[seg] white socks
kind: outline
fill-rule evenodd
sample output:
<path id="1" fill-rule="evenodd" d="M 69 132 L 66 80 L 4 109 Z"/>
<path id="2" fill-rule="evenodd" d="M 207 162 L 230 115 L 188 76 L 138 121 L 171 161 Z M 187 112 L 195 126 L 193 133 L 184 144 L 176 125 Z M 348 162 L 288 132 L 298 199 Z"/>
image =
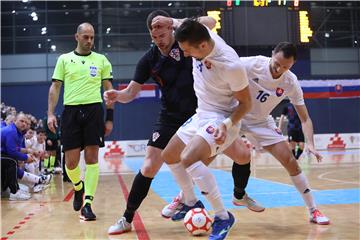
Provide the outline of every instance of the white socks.
<path id="1" fill-rule="evenodd" d="M 210 169 L 206 166 L 200 161 L 198 161 L 187 168 L 186 170 L 191 176 L 193 180 L 198 187 L 201 192 L 207 199 L 209 201 L 215 212 L 215 215 L 224 220 L 229 218 L 228 212 L 225 210 L 218 187 L 216 183 L 215 177 L 211 174 Z M 186 197 L 186 192 L 185 195 Z"/>
<path id="2" fill-rule="evenodd" d="M 27 182 L 36 184 L 41 183 L 41 177 L 38 176 L 27 172 L 24 172 L 24 174 L 22 178 L 22 180 L 23 180 Z"/>
<path id="3" fill-rule="evenodd" d="M 300 193 L 302 197 L 310 212 L 311 212 L 316 209 L 316 205 L 313 198 L 310 188 L 309 184 L 306 177 L 302 171 L 301 173 L 296 176 L 290 176 L 295 186 Z"/>
<path id="4" fill-rule="evenodd" d="M 168 166 L 172 173 L 176 181 L 180 187 L 183 192 L 182 193 L 182 198 L 184 199 L 184 203 L 189 206 L 193 206 L 197 201 L 194 191 L 193 183 L 191 178 L 181 163 L 177 163 L 173 164 L 168 164 Z"/>

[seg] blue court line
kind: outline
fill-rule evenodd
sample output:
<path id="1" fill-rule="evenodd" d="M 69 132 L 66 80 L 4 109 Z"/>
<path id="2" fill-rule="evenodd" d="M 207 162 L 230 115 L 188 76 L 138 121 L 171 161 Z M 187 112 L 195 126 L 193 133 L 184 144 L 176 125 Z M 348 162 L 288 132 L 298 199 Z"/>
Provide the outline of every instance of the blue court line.
<path id="1" fill-rule="evenodd" d="M 267 208 L 297 206 L 304 206 L 303 200 L 294 186 L 251 177 L 247 187 L 247 193 L 254 198 L 260 203 Z M 360 188 L 355 188 L 351 189 L 321 190 L 313 191 L 314 197 L 318 205 L 327 204 L 349 204 L 360 203 Z M 166 201 L 169 202 L 178 194 L 179 189 L 173 177 L 166 164 L 164 164 L 157 175 L 156 175 L 151 187 L 153 191 Z M 231 173 L 221 170 L 212 169 L 212 173 L 214 174 L 222 196 L 224 204 L 227 209 L 236 208 L 231 202 L 233 191 L 233 181 Z M 143 158 L 125 158 L 125 164 L 136 173 L 138 172 L 143 162 Z M 211 209 L 208 203 L 196 188 L 195 189 L 196 194 L 203 203 L 207 209 Z"/>

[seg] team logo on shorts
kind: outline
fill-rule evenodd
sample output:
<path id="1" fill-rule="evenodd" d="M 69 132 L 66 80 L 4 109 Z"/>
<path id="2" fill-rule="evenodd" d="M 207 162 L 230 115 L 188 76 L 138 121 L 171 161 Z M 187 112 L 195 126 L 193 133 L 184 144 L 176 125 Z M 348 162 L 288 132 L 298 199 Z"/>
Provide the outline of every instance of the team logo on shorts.
<path id="1" fill-rule="evenodd" d="M 152 141 L 155 142 L 160 136 L 159 132 L 154 132 L 152 135 Z"/>
<path id="2" fill-rule="evenodd" d="M 97 73 L 97 67 L 93 66 L 90 66 L 90 75 L 93 77 L 95 77 Z"/>
<path id="3" fill-rule="evenodd" d="M 173 58 L 177 61 L 180 61 L 180 52 L 178 48 L 175 48 L 171 50 L 169 54 L 169 56 Z"/>
<path id="4" fill-rule="evenodd" d="M 210 125 L 210 126 L 207 127 L 206 132 L 210 134 L 213 134 L 215 132 L 215 128 L 214 127 Z"/>
<path id="5" fill-rule="evenodd" d="M 283 95 L 284 91 L 285 90 L 281 88 L 277 88 L 276 91 L 276 95 L 279 97 Z"/>
<path id="6" fill-rule="evenodd" d="M 211 69 L 212 63 L 209 61 L 205 60 L 205 62 L 204 62 L 207 69 Z"/>

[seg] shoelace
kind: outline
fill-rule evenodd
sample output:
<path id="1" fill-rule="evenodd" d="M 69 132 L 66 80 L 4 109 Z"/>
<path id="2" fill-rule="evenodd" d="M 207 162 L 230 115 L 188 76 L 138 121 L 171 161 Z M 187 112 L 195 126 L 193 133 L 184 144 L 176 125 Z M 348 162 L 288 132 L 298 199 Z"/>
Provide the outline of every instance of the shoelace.
<path id="1" fill-rule="evenodd" d="M 256 205 L 256 201 L 251 198 L 247 196 L 244 200 L 246 201 L 247 198 L 248 200 L 248 202 L 252 205 Z"/>
<path id="2" fill-rule="evenodd" d="M 121 228 L 125 229 L 129 227 L 125 224 L 127 223 L 125 219 L 123 218 L 122 218 L 118 220 L 117 223 L 118 224 L 122 227 Z"/>
<path id="3" fill-rule="evenodd" d="M 176 209 L 180 202 L 180 199 L 178 195 L 177 198 L 176 196 L 170 205 L 169 208 L 172 209 Z"/>
<path id="4" fill-rule="evenodd" d="M 323 217 L 323 216 L 320 211 L 316 209 L 316 211 L 315 209 L 312 213 L 314 218 L 319 217 Z"/>
<path id="5" fill-rule="evenodd" d="M 226 223 L 226 221 L 221 219 L 217 217 L 215 217 L 214 221 L 212 226 L 214 227 L 215 223 L 217 227 L 216 232 L 217 232 L 221 231 L 224 227 L 224 226 Z"/>

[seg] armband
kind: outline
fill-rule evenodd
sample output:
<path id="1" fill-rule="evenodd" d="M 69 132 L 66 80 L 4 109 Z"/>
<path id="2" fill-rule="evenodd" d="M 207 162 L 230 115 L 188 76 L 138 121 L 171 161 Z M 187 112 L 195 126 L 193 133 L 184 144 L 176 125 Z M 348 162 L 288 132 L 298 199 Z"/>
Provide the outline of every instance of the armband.
<path id="1" fill-rule="evenodd" d="M 114 110 L 112 109 L 106 109 L 106 121 L 113 121 Z"/>

